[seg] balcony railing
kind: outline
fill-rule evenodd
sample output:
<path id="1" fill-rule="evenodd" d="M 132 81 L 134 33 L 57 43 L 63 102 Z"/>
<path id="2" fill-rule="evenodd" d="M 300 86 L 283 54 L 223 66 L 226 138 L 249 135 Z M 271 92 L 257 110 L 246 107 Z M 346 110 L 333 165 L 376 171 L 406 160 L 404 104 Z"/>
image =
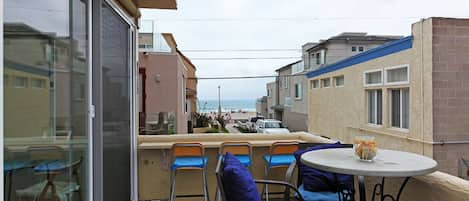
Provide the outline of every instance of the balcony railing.
<path id="1" fill-rule="evenodd" d="M 232 141 L 239 141 L 250 142 L 253 148 L 253 175 L 255 179 L 260 179 L 264 178 L 264 163 L 262 157 L 268 153 L 269 147 L 273 142 L 282 141 L 296 141 L 301 143 L 303 147 L 313 144 L 322 143 L 329 143 L 334 142 L 314 134 L 299 132 L 300 133 L 280 134 L 180 134 L 173 135 L 139 136 L 138 143 L 138 188 L 139 200 L 163 200 L 169 198 L 169 171 L 170 155 L 169 151 L 173 143 L 182 142 L 198 142 L 203 144 L 205 148 L 205 153 L 208 158 L 208 183 L 211 200 L 214 200 L 216 181 L 214 172 L 217 160 L 218 150 L 219 145 L 223 142 Z M 426 176 L 413 177 L 409 182 L 400 200 L 410 201 L 429 200 L 429 201 L 454 200 L 469 200 L 469 181 L 440 172 L 436 172 Z M 176 192 L 179 194 L 201 194 L 202 190 L 202 179 L 198 173 L 178 173 Z M 403 178 L 393 178 L 388 180 L 386 189 L 392 192 L 397 191 Z M 371 195 L 373 184 L 377 183 L 380 178 L 367 178 L 367 195 Z M 272 173 L 271 179 L 284 180 L 285 172 L 277 170 Z M 358 193 L 356 193 L 356 198 L 358 201 Z M 258 186 L 259 190 L 263 187 Z"/>

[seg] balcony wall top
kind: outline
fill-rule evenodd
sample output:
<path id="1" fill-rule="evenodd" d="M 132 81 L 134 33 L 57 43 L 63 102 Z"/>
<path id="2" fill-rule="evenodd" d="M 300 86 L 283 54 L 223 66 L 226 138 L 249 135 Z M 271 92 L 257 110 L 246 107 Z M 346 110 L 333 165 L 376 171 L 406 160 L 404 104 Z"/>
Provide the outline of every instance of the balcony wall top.
<path id="1" fill-rule="evenodd" d="M 269 147 L 273 142 L 286 141 L 295 141 L 301 143 L 330 143 L 334 141 L 323 138 L 318 135 L 302 132 L 294 132 L 296 133 L 280 134 L 227 134 L 223 133 L 209 134 L 185 134 L 163 135 L 142 135 L 138 136 L 138 149 L 169 149 L 174 143 L 183 142 L 199 142 L 207 148 L 218 148 L 221 143 L 229 141 L 238 141 L 249 142 L 254 147 Z"/>

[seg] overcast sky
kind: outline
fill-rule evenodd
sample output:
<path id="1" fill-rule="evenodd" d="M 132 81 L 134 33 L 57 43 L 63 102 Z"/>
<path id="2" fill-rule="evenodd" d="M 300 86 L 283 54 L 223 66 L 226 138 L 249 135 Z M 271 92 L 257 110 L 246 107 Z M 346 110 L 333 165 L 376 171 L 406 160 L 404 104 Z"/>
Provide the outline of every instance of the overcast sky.
<path id="1" fill-rule="evenodd" d="M 157 31 L 173 33 L 180 49 L 190 58 L 194 58 L 192 62 L 197 66 L 197 77 L 242 76 L 275 75 L 274 70 L 284 65 L 299 60 L 294 58 L 278 60 L 195 60 L 195 58 L 271 57 L 300 57 L 302 52 L 298 51 L 225 52 L 184 52 L 184 50 L 221 50 L 244 49 L 300 49 L 304 43 L 325 39 L 343 32 L 366 32 L 379 35 L 410 35 L 411 24 L 419 19 L 433 16 L 456 17 L 469 17 L 468 9 L 469 5 L 469 0 L 396 0 L 329 0 L 325 1 L 313 0 L 177 0 L 178 6 L 177 11 L 143 9 L 142 20 L 156 20 Z M 199 80 L 198 87 L 198 99 L 217 99 L 217 85 L 222 87 L 222 99 L 254 99 L 266 94 L 265 84 L 274 80 L 270 79 L 236 80 Z"/>

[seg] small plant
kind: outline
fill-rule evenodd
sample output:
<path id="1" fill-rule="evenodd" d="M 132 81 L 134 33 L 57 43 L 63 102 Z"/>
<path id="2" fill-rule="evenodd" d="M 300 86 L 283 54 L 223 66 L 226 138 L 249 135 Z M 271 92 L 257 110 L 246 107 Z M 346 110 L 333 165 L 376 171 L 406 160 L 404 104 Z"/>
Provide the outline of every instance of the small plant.
<path id="1" fill-rule="evenodd" d="M 196 125 L 194 126 L 198 128 L 203 127 L 208 127 L 209 125 L 209 121 L 210 121 L 208 116 L 205 114 L 195 113 L 194 116 L 196 120 Z"/>

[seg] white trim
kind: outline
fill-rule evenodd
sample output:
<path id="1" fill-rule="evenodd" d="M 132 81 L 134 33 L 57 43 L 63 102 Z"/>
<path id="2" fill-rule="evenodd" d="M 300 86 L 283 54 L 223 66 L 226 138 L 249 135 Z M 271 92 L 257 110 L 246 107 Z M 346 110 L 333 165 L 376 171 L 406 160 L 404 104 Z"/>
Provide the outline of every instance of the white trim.
<path id="1" fill-rule="evenodd" d="M 3 155 L 4 145 L 4 129 L 3 125 L 4 121 L 4 108 L 3 110 L 4 105 L 3 82 L 3 73 L 4 67 L 3 62 L 4 64 L 3 57 L 3 23 L 4 15 L 3 0 L 0 0 L 0 25 L 1 23 L 0 30 L 0 62 L 2 62 L 0 66 L 0 114 L 0 151 L 0 160 L 1 158 L 0 167 L 0 189 L 2 189 L 0 192 L 0 199 L 4 199 L 4 173 L 3 169 L 4 165 Z"/>
<path id="2" fill-rule="evenodd" d="M 320 84 L 320 79 L 314 79 L 316 80 L 311 80 L 311 88 L 312 90 L 316 90 L 320 88 L 321 82 Z M 317 87 L 314 87 L 314 83 L 313 85 L 314 81 L 317 81 Z"/>
<path id="3" fill-rule="evenodd" d="M 383 69 L 374 69 L 372 70 L 364 71 L 363 74 L 363 84 L 365 87 L 369 87 L 382 86 L 383 84 Z M 366 78 L 367 78 L 366 75 L 370 73 L 374 73 L 375 72 L 380 72 L 380 73 L 381 82 L 380 83 L 368 84 L 367 85 Z"/>
<path id="4" fill-rule="evenodd" d="M 90 0 L 87 4 L 87 12 L 88 14 L 87 19 L 88 25 L 87 29 L 88 41 L 88 63 L 87 68 L 88 78 L 87 76 L 88 82 L 87 94 L 88 98 L 87 100 L 88 110 L 88 114 L 87 118 L 88 122 L 87 134 L 88 142 L 88 151 L 87 156 L 88 160 L 87 163 L 88 165 L 86 169 L 87 176 L 87 180 L 86 182 L 87 186 L 85 196 L 89 200 L 93 200 L 94 196 L 94 183 L 93 181 L 94 175 L 93 150 L 93 123 L 95 115 L 95 107 L 93 104 L 93 59 L 92 57 L 93 53 L 93 47 L 92 49 L 93 41 L 93 23 L 92 4 L 93 4 Z"/>
<path id="5" fill-rule="evenodd" d="M 386 67 L 383 69 L 384 75 L 384 85 L 396 85 L 409 84 L 410 82 L 410 73 L 409 64 L 404 64 L 400 65 L 388 67 Z M 388 74 L 387 76 L 389 70 L 399 69 L 402 68 L 407 68 L 407 81 L 393 82 L 388 82 L 387 79 Z"/>

